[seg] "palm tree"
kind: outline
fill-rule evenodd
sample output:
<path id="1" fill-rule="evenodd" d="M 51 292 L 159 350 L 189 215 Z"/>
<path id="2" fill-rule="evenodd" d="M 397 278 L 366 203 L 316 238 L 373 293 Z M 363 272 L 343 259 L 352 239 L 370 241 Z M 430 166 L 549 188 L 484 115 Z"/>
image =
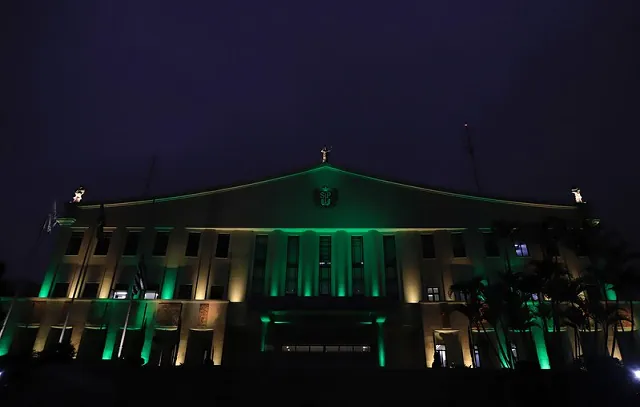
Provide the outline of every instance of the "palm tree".
<path id="1" fill-rule="evenodd" d="M 485 286 L 485 280 L 480 277 L 475 277 L 469 280 L 453 284 L 450 288 L 449 293 L 459 293 L 465 300 L 465 304 L 459 304 L 453 310 L 461 313 L 467 318 L 470 349 L 472 356 L 474 353 L 474 344 L 472 332 L 474 328 L 478 332 L 482 332 L 486 341 L 492 352 L 498 360 L 504 359 L 501 349 L 492 341 L 491 337 L 486 329 L 484 311 L 484 305 L 481 294 Z M 475 358 L 472 357 L 472 362 L 475 368 Z"/>

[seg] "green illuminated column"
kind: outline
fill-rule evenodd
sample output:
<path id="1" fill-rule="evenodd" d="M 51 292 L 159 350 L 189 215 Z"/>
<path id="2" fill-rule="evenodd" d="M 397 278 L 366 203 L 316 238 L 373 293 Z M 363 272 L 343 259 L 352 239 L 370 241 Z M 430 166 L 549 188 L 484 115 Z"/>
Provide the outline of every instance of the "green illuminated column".
<path id="1" fill-rule="evenodd" d="M 284 282 L 284 275 L 286 264 L 286 235 L 280 230 L 275 230 L 268 235 L 267 261 L 266 273 L 269 284 L 269 296 L 276 296 L 281 295 L 280 287 Z"/>
<path id="2" fill-rule="evenodd" d="M 114 299 L 111 306 L 113 311 L 108 313 L 108 320 L 107 324 L 105 341 L 105 345 L 102 358 L 104 360 L 111 360 L 115 349 L 118 333 L 120 329 L 120 322 L 118 317 L 121 310 L 121 305 L 128 306 L 127 302 L 121 304 Z"/>
<path id="3" fill-rule="evenodd" d="M 268 332 L 268 328 L 270 321 L 270 317 L 268 316 L 261 316 L 261 352 L 265 352 Z"/>
<path id="4" fill-rule="evenodd" d="M 364 266 L 365 272 L 364 277 L 365 287 L 365 291 L 368 296 L 376 297 L 380 295 L 379 282 L 378 283 L 379 265 L 377 256 L 379 251 L 377 246 L 376 231 L 372 230 L 364 234 L 363 242 L 364 248 Z"/>
<path id="5" fill-rule="evenodd" d="M 40 299 L 48 297 L 54 283 L 55 275 L 61 261 L 62 261 L 66 248 L 68 242 L 72 232 L 69 227 L 62 227 L 57 238 L 53 256 L 47 268 L 39 294 Z M 70 226 L 75 222 L 70 222 Z"/>
<path id="6" fill-rule="evenodd" d="M 616 301 L 617 297 L 617 295 L 614 289 L 612 284 L 606 284 L 605 287 L 605 293 L 607 300 L 612 301 Z"/>
<path id="7" fill-rule="evenodd" d="M 178 268 L 176 267 L 168 268 L 168 266 L 165 270 L 163 285 L 161 292 L 161 299 L 165 300 L 169 300 L 173 299 L 177 278 Z"/>
<path id="8" fill-rule="evenodd" d="M 531 330 L 532 335 L 539 363 L 541 369 L 550 369 L 550 363 L 547 351 L 545 339 L 545 334 L 542 328 L 533 326 Z M 541 325 L 542 327 L 541 321 L 537 321 Z"/>
<path id="9" fill-rule="evenodd" d="M 302 282 L 302 287 L 301 292 L 303 296 L 312 296 L 314 291 L 314 270 L 317 266 L 318 262 L 317 257 L 317 247 L 318 245 L 315 233 L 312 231 L 306 231 L 301 234 L 300 241 L 300 278 Z"/>
<path id="10" fill-rule="evenodd" d="M 384 338 L 384 330 L 383 325 L 386 319 L 385 317 L 379 317 L 376 319 L 378 342 L 378 351 L 379 367 L 385 367 L 386 361 L 385 351 Z"/>
<path id="11" fill-rule="evenodd" d="M 332 272 L 335 282 L 335 295 L 339 297 L 343 297 L 347 295 L 347 273 L 349 256 L 348 255 L 350 245 L 348 233 L 341 229 L 334 234 L 332 245 Z"/>

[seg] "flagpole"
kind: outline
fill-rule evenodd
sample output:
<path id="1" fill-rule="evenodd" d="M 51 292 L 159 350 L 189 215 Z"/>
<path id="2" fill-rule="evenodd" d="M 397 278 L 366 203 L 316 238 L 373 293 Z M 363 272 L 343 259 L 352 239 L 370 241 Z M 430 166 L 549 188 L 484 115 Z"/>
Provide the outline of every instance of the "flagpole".
<path id="1" fill-rule="evenodd" d="M 124 341 L 127 334 L 127 329 L 129 325 L 129 319 L 131 315 L 131 310 L 133 307 L 133 286 L 131 286 L 129 292 L 130 297 L 129 300 L 129 305 L 127 308 L 127 315 L 124 321 L 124 328 L 120 340 L 120 345 L 118 349 L 118 360 L 122 355 L 122 350 L 124 347 Z M 140 285 L 138 293 L 142 293 L 142 297 L 144 300 L 144 295 L 145 289 L 143 279 L 141 278 L 142 272 L 140 269 L 140 263 L 144 260 L 144 255 L 143 258 L 138 260 L 138 267 L 134 276 L 134 280 L 133 282 L 137 289 L 139 283 Z M 143 196 L 149 194 L 149 188 L 151 185 L 151 181 L 156 163 L 156 158 L 154 155 L 149 170 Z"/>
<path id="2" fill-rule="evenodd" d="M 117 358 L 120 359 L 122 352 L 126 335 L 129 320 L 133 302 L 133 291 L 131 288 L 130 292 L 131 298 L 129 302 L 128 308 L 124 324 L 123 333 L 122 332 Z"/>

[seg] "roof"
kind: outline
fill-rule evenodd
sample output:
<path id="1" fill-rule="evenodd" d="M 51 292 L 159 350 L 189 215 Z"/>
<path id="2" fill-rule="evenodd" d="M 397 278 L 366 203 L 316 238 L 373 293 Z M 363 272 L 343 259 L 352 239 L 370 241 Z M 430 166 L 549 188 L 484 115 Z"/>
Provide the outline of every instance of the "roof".
<path id="1" fill-rule="evenodd" d="M 316 171 L 325 170 L 336 171 L 349 175 L 377 182 L 394 185 L 398 187 L 412 189 L 434 194 L 455 197 L 463 199 L 531 207 L 541 207 L 551 209 L 576 209 L 576 205 L 565 205 L 531 201 L 527 202 L 495 197 L 480 196 L 467 193 L 411 184 L 405 182 L 387 179 L 337 167 L 328 163 L 321 164 L 296 171 L 257 180 L 239 182 L 232 184 L 219 186 L 204 190 L 195 191 L 174 195 L 158 196 L 142 199 L 136 198 L 110 202 L 87 202 L 78 206 L 83 209 L 95 209 L 102 204 L 106 207 L 113 207 L 137 205 L 156 203 L 200 197 L 215 194 L 251 187 L 274 182 Z"/>

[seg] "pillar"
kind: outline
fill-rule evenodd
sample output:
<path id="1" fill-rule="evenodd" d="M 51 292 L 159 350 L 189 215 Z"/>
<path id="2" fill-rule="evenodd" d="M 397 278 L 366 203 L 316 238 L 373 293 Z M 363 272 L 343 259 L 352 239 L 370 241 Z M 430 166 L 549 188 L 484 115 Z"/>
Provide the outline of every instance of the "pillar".
<path id="1" fill-rule="evenodd" d="M 332 234 L 332 295 L 334 296 L 343 297 L 347 295 L 347 264 L 349 256 L 348 252 L 349 244 L 349 237 L 346 231 L 340 230 Z"/>
<path id="2" fill-rule="evenodd" d="M 384 340 L 384 329 L 383 325 L 386 319 L 383 317 L 379 317 L 376 319 L 378 342 L 378 359 L 380 367 L 385 367 L 386 361 L 385 347 Z"/>
<path id="3" fill-rule="evenodd" d="M 284 291 L 280 289 L 284 282 L 285 273 L 286 267 L 286 256 L 287 236 L 280 230 L 275 230 L 268 234 L 267 253 L 266 275 L 268 282 L 268 295 L 273 296 L 283 295 Z"/>
<path id="4" fill-rule="evenodd" d="M 300 238 L 300 275 L 302 283 L 302 287 L 301 292 L 303 296 L 318 296 L 318 275 L 319 253 L 319 242 L 317 234 L 312 231 L 305 231 Z"/>
<path id="5" fill-rule="evenodd" d="M 230 248 L 230 254 L 231 260 L 229 278 L 229 282 L 228 297 L 230 302 L 241 302 L 245 300 L 246 296 L 246 290 L 248 282 L 248 275 L 250 266 L 252 259 L 252 241 L 254 238 L 254 233 L 247 231 L 239 231 L 233 233 L 231 237 Z"/>
<path id="6" fill-rule="evenodd" d="M 538 361 L 541 369 L 550 369 L 550 363 L 546 346 L 545 335 L 544 330 L 538 326 L 532 326 L 531 330 Z"/>
<path id="7" fill-rule="evenodd" d="M 421 285 L 420 264 L 421 260 L 420 255 L 420 237 L 419 233 L 413 232 L 404 232 L 396 234 L 398 256 L 400 267 L 399 273 L 401 276 L 402 291 L 404 296 L 405 303 L 418 303 L 421 298 Z"/>

